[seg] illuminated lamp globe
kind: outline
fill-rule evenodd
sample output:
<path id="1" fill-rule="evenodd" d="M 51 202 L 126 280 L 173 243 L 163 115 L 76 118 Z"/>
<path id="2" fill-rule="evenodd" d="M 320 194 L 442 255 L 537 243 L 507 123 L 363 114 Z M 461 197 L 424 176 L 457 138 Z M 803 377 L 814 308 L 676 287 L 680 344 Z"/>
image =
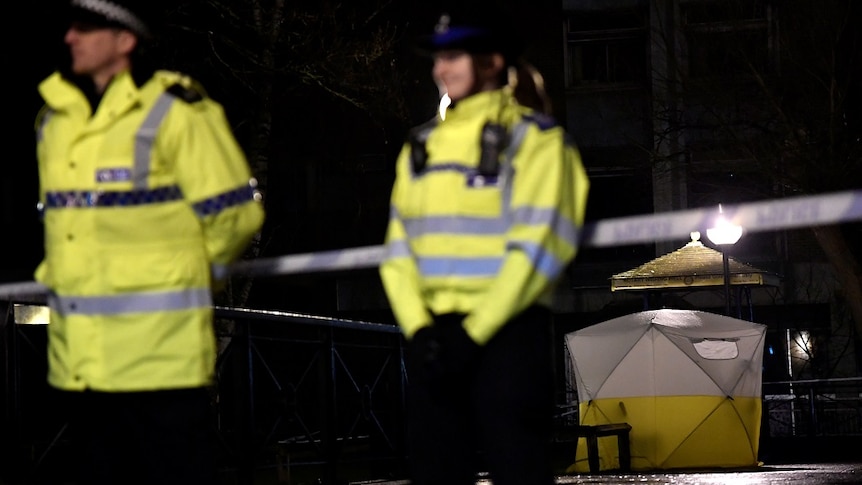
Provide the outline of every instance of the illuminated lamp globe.
<path id="1" fill-rule="evenodd" d="M 732 245 L 739 241 L 743 233 L 743 228 L 726 220 L 723 216 L 719 216 L 715 226 L 707 229 L 707 236 L 710 241 L 717 245 Z"/>

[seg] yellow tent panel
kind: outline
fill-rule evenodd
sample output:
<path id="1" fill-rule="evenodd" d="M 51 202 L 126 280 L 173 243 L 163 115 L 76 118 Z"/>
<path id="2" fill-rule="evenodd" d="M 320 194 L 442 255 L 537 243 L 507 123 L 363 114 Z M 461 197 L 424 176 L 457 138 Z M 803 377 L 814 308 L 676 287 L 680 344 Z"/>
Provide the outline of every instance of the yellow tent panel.
<path id="1" fill-rule="evenodd" d="M 765 326 L 728 317 L 704 312 L 666 309 L 642 312 L 601 323 L 567 335 L 566 339 L 578 391 L 580 424 L 593 425 L 625 422 L 633 426 L 630 435 L 631 466 L 635 470 L 757 466 L 761 413 L 761 368 Z M 615 436 L 598 439 L 601 470 L 620 467 Z M 588 472 L 586 443 L 581 438 L 570 472 Z"/>

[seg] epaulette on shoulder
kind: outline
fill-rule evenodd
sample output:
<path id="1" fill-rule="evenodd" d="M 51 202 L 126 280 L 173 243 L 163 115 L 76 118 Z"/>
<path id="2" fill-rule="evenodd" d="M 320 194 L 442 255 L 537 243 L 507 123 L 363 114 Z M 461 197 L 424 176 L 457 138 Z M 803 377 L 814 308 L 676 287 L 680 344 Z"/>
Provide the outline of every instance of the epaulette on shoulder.
<path id="1" fill-rule="evenodd" d="M 206 96 L 201 90 L 197 89 L 195 85 L 185 85 L 181 83 L 174 83 L 166 89 L 166 92 L 188 103 L 195 103 L 203 100 Z"/>
<path id="2" fill-rule="evenodd" d="M 523 119 L 526 121 L 535 123 L 540 130 L 544 131 L 554 127 L 558 126 L 555 119 L 552 116 L 540 113 L 529 113 L 531 114 L 524 115 Z"/>

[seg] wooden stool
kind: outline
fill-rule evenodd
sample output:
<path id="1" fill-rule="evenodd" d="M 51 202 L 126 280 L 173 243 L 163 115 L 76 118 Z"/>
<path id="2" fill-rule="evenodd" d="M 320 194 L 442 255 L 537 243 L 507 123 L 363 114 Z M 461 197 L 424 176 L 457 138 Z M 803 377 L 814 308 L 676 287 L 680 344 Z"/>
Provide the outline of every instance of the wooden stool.
<path id="1" fill-rule="evenodd" d="M 591 473 L 596 473 L 600 471 L 600 466 L 598 448 L 598 437 L 617 436 L 620 469 L 624 471 L 630 471 L 631 467 L 630 442 L 629 434 L 632 427 L 627 423 L 610 423 L 612 424 L 592 425 L 579 425 L 577 429 L 578 436 L 586 438 L 589 468 Z"/>

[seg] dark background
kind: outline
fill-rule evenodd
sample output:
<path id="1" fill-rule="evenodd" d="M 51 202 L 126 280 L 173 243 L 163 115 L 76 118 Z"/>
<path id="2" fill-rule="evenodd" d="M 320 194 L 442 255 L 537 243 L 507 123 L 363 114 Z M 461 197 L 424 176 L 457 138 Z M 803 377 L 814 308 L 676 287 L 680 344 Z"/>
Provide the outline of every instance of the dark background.
<path id="1" fill-rule="evenodd" d="M 36 209 L 38 184 L 35 157 L 35 117 L 41 104 L 35 88 L 40 79 L 49 73 L 54 63 L 53 54 L 58 26 L 58 2 L 40 1 L 9 4 L 3 16 L 7 25 L 3 30 L 3 73 L 6 96 L 5 109 L 4 138 L 7 147 L 0 171 L 0 235 L 2 239 L 3 255 L 0 259 L 0 281 L 32 280 L 32 272 L 42 255 L 41 226 Z"/>

